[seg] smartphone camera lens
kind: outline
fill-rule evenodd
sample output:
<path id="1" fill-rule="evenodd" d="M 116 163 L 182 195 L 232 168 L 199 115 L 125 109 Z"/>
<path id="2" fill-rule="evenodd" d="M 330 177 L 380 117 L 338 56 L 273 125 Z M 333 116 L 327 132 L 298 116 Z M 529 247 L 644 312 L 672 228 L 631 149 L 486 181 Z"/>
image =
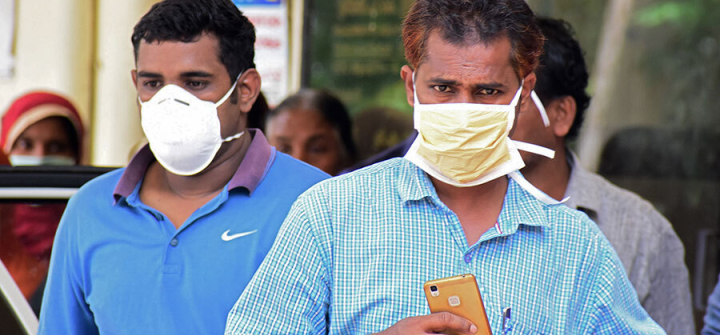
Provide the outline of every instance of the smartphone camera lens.
<path id="1" fill-rule="evenodd" d="M 439 296 L 439 292 L 437 286 L 433 285 L 431 285 L 430 288 L 430 295 L 433 297 L 437 297 Z"/>

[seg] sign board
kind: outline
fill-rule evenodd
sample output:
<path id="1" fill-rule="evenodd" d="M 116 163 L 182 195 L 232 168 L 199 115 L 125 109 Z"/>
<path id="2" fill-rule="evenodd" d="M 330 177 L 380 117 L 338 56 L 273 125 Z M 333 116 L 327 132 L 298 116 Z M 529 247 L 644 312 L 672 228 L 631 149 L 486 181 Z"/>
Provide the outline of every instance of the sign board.
<path id="1" fill-rule="evenodd" d="M 304 86 L 327 89 L 339 96 L 353 114 L 370 107 L 377 106 L 391 107 L 403 111 L 409 110 L 400 76 L 400 69 L 405 63 L 401 34 L 402 22 L 413 0 L 313 0 L 309 10 L 309 20 L 305 37 L 306 49 L 303 72 Z"/>
<path id="2" fill-rule="evenodd" d="M 255 57 L 255 63 L 262 80 L 262 91 L 270 106 L 278 105 L 288 94 L 289 54 L 288 39 L 288 17 L 287 0 L 232 0 L 248 19 L 252 22 L 256 30 Z"/>

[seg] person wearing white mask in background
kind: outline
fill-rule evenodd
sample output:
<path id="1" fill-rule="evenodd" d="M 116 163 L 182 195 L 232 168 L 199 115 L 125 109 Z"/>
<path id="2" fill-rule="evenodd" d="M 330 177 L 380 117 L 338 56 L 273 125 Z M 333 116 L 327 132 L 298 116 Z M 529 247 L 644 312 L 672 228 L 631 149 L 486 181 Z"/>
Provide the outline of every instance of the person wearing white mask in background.
<path id="1" fill-rule="evenodd" d="M 79 164 L 81 160 L 84 129 L 76 107 L 66 98 L 58 94 L 44 91 L 34 91 L 25 94 L 13 101 L 2 117 L 2 131 L 0 137 L 0 146 L 13 166 L 38 166 L 42 165 L 69 166 Z M 4 205 L 3 216 L 0 220 L 0 258 L 6 267 L 35 312 L 39 312 L 55 232 L 66 205 L 65 203 L 19 203 Z"/>
<path id="2" fill-rule="evenodd" d="M 556 154 L 554 160 L 528 153 L 521 153 L 526 165 L 521 171 L 530 182 L 555 199 L 568 198 L 566 205 L 585 212 L 600 228 L 616 250 L 643 306 L 649 314 L 669 334 L 695 334 L 687 266 L 684 262 L 684 247 L 671 225 L 649 202 L 630 192 L 617 187 L 598 175 L 583 169 L 574 153 L 568 149 L 567 143 L 577 136 L 590 100 L 585 90 L 588 83 L 588 74 L 580 45 L 573 37 L 572 29 L 566 21 L 538 17 L 538 25 L 545 36 L 544 51 L 536 74 L 538 79 L 532 103 L 524 104 L 519 113 L 513 139 L 540 145 L 554 150 Z"/>
<path id="3" fill-rule="evenodd" d="M 127 166 L 87 182 L 71 199 L 58 229 L 40 320 L 39 334 L 218 334 L 222 332 L 226 315 L 269 249 L 283 220 L 295 198 L 313 184 L 328 177 L 324 172 L 276 151 L 269 144 L 261 131 L 247 128 L 247 115 L 259 93 L 261 80 L 253 65 L 255 36 L 253 26 L 230 0 L 165 0 L 154 5 L 135 27 L 132 37 L 136 67 L 131 74 L 137 90 L 142 127 L 149 143 L 136 154 Z"/>
<path id="4" fill-rule="evenodd" d="M 546 149 L 510 141 L 517 110 L 530 99 L 543 40 L 533 14 L 524 0 L 417 0 L 404 20 L 402 37 L 408 62 L 401 70 L 409 104 L 414 107 L 417 138 L 404 158 L 395 158 L 320 183 L 303 194 L 293 206 L 271 251 L 229 314 L 226 334 L 475 334 L 522 334 L 665 334 L 643 310 L 613 248 L 594 223 L 583 214 L 558 203 L 526 182 L 517 170 L 523 167 L 518 148 L 552 156 Z M 483 299 L 488 324 L 475 324 L 451 313 L 430 313 L 423 288 L 426 281 L 473 273 Z"/>
<path id="5" fill-rule="evenodd" d="M 38 91 L 25 94 L 14 101 L 2 117 L 2 134 L 0 138 L 0 145 L 13 166 L 62 165 L 75 165 L 80 163 L 84 131 L 80 116 L 72 103 L 64 97 L 54 93 Z"/>

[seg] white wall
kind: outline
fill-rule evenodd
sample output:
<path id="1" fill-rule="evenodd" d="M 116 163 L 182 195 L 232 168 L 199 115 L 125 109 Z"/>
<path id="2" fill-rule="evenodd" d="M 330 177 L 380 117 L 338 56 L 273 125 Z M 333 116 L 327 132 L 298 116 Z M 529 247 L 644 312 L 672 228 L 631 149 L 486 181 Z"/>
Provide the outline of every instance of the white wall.
<path id="1" fill-rule="evenodd" d="M 93 131 L 91 154 L 93 165 L 110 166 L 124 166 L 133 152 L 133 148 L 143 138 L 136 99 L 136 91 L 132 83 L 130 71 L 135 68 L 132 44 L 130 40 L 133 28 L 137 22 L 156 1 L 148 0 L 119 1 L 115 0 L 99 0 L 97 15 L 98 20 L 97 33 L 97 58 L 95 64 L 95 101 L 94 105 L 95 117 L 92 124 Z"/>
<path id="2" fill-rule="evenodd" d="M 77 106 L 87 127 L 90 122 L 90 109 L 92 97 L 92 71 L 91 66 L 93 54 L 92 44 L 93 40 L 94 2 L 83 0 L 56 0 L 52 1 L 36 0 L 15 1 L 15 62 L 14 75 L 10 78 L 0 79 L 0 107 L 3 113 L 14 99 L 28 91 L 41 89 L 57 92 L 65 95 Z"/>

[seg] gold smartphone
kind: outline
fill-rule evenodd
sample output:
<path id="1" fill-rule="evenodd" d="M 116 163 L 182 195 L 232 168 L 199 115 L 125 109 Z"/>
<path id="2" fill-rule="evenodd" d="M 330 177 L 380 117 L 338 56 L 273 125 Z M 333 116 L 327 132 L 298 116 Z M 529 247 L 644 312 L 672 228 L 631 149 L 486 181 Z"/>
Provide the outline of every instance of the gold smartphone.
<path id="1" fill-rule="evenodd" d="M 449 312 L 467 319 L 474 323 L 478 329 L 476 335 L 492 335 L 490 327 L 481 296 L 474 275 L 468 274 L 455 276 L 428 281 L 424 285 L 424 290 L 431 312 Z"/>

